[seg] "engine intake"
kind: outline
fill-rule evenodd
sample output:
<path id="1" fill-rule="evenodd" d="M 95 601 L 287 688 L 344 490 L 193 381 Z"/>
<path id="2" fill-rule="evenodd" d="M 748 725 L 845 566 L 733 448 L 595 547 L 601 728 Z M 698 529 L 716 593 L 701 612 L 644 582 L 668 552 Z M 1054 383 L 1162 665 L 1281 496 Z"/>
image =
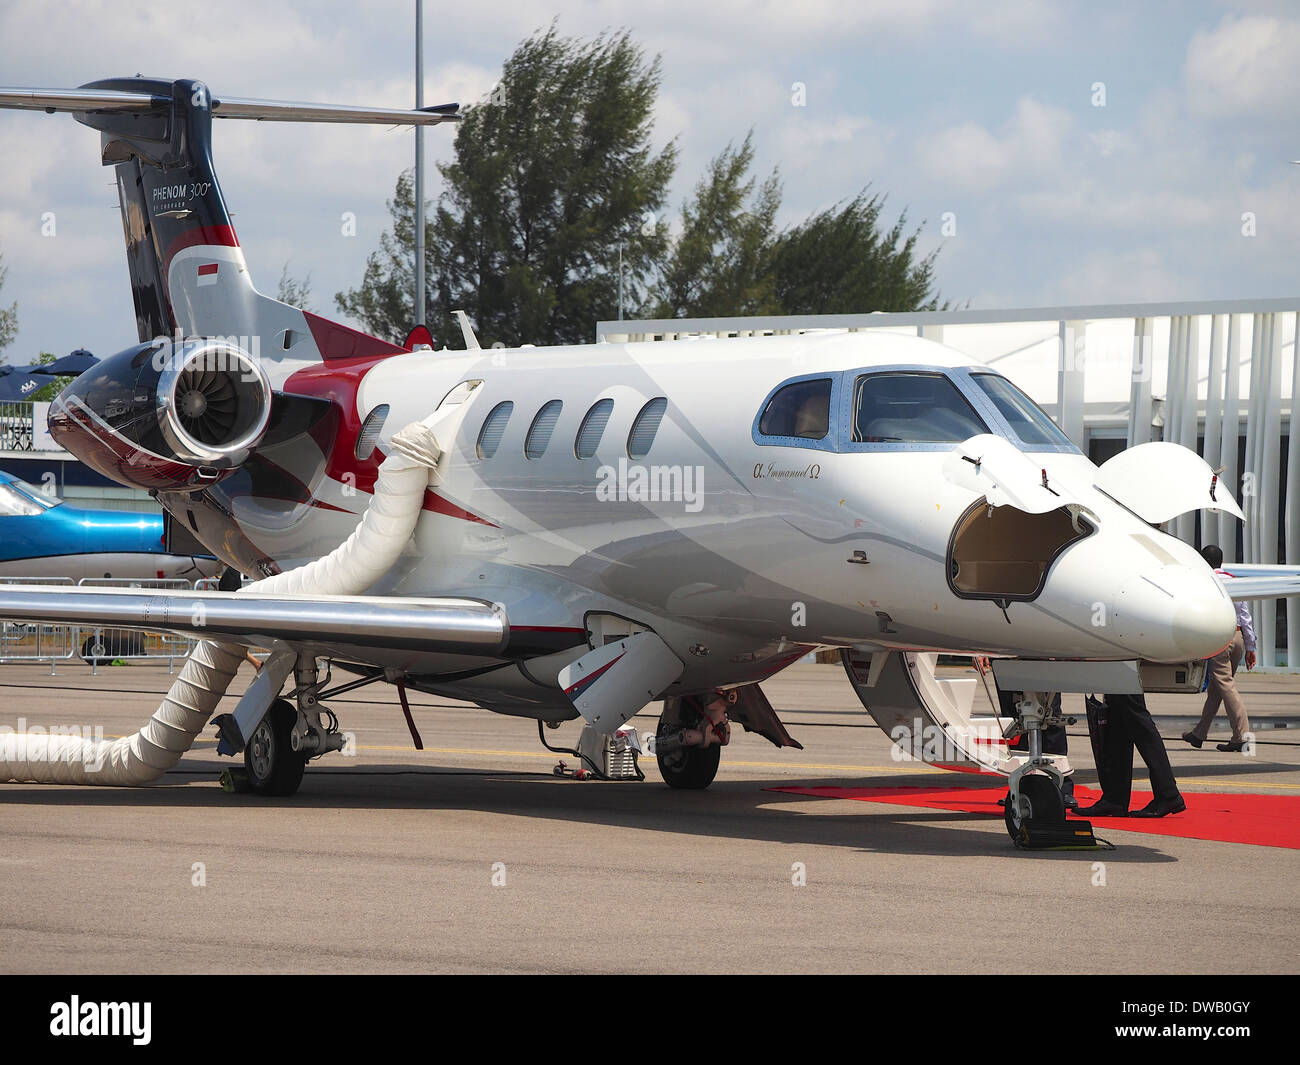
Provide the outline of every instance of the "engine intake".
<path id="1" fill-rule="evenodd" d="M 210 484 L 239 468 L 263 439 L 271 420 L 274 396 L 266 373 L 253 357 L 233 343 L 219 338 L 187 340 L 175 345 L 162 339 L 128 348 L 101 362 L 70 384 L 50 406 L 49 428 L 56 441 L 91 467 L 118 482 L 151 490 L 181 490 Z"/>
<path id="2" fill-rule="evenodd" d="M 159 424 L 162 434 L 177 456 L 219 468 L 242 464 L 249 451 L 259 442 L 268 425 L 271 408 L 271 389 L 265 373 L 253 359 L 239 348 L 222 340 L 192 342 L 181 347 L 160 376 L 156 395 Z"/>

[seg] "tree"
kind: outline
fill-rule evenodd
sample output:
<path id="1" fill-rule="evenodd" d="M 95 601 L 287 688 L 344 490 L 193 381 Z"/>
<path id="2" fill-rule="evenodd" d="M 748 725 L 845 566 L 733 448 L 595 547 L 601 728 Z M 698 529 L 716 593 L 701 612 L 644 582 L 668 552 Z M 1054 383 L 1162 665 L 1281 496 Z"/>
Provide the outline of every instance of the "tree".
<path id="1" fill-rule="evenodd" d="M 628 304 L 636 304 L 666 246 L 667 226 L 646 217 L 661 210 L 677 158 L 674 144 L 654 153 L 649 146 L 653 108 L 660 81 L 659 59 L 647 62 L 626 31 L 586 42 L 560 36 L 553 25 L 521 43 L 504 65 L 501 80 L 486 102 L 470 108 L 456 135 L 454 160 L 439 167 L 446 186 L 426 227 L 427 320 L 436 342 L 459 344 L 459 330 L 449 315 L 458 308 L 468 311 L 483 343 L 574 343 L 589 340 L 594 320 L 616 313 L 620 246 Z M 337 307 L 388 339 L 401 339 L 412 324 L 414 204 L 410 177 L 402 175 L 390 206 L 394 227 L 370 257 L 360 288 L 336 295 Z"/>
<path id="2" fill-rule="evenodd" d="M 0 307 L 0 352 L 14 340 L 18 330 L 17 305 L 16 301 L 7 308 Z M 2 291 L 8 270 L 3 264 L 3 255 L 0 253 L 0 289 Z M 0 353 L 0 364 L 6 360 Z"/>
<path id="3" fill-rule="evenodd" d="M 759 186 L 749 174 L 754 155 L 751 132 L 738 149 L 730 145 L 712 161 L 692 198 L 682 208 L 682 232 L 672 245 L 647 312 L 654 317 L 715 317 L 774 314 L 797 315 L 938 309 L 938 301 L 933 292 L 933 269 L 936 251 L 919 260 L 915 257 L 919 231 L 906 235 L 906 212 L 887 233 L 880 232 L 884 197 L 863 191 L 851 200 L 821 212 L 778 234 L 774 221 L 781 202 L 781 185 L 775 172 Z"/>
<path id="4" fill-rule="evenodd" d="M 682 233 L 674 242 L 663 267 L 650 312 L 653 317 L 700 317 L 775 314 L 781 312 L 770 264 L 776 214 L 781 200 L 781 185 L 775 172 L 755 190 L 755 180 L 747 176 L 754 154 L 751 131 L 738 149 L 729 144 L 709 165 L 691 200 L 682 206 Z"/>
<path id="5" fill-rule="evenodd" d="M 865 189 L 847 203 L 822 211 L 778 236 L 771 251 L 771 266 L 776 300 L 787 314 L 824 314 L 947 309 L 946 302 L 941 308 L 933 291 L 933 267 L 937 250 L 918 260 L 914 257 L 919 230 L 905 237 L 906 215 L 905 211 L 887 233 L 880 233 L 880 217 L 885 201 L 882 195 L 868 195 Z"/>
<path id="6" fill-rule="evenodd" d="M 310 272 L 303 278 L 299 280 L 290 275 L 288 269 L 289 264 L 287 260 L 279 280 L 276 299 L 281 302 L 305 311 L 311 311 L 311 277 Z"/>

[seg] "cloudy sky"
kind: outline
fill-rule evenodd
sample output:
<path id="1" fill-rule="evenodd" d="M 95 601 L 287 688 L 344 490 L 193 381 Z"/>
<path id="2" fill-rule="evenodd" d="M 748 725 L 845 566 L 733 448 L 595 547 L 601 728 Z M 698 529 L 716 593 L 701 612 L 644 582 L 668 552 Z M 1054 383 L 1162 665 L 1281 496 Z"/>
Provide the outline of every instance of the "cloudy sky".
<path id="1" fill-rule="evenodd" d="M 1300 111 L 1300 13 L 1293 2 L 1038 2 L 1031 0 L 802 0 L 798 4 L 736 0 L 441 3 L 425 0 L 426 102 L 474 102 L 489 93 L 515 44 L 556 17 L 562 33 L 583 36 L 625 27 L 664 66 L 655 137 L 681 149 L 673 202 L 678 205 L 717 149 L 753 128 L 762 174 L 778 166 L 784 182 L 783 225 L 871 186 L 923 228 L 924 248 L 940 247 L 936 276 L 942 297 L 978 308 L 1294 295 L 1300 212 Z M 402 106 L 413 102 L 413 0 L 355 2 L 171 4 L 130 0 L 5 0 L 0 6 L 0 84 L 68 88 L 97 78 L 141 72 L 203 78 L 220 95 Z M 62 353 L 80 345 L 105 354 L 136 341 L 111 172 L 97 165 L 98 137 L 66 116 L 6 111 L 0 114 L 0 246 L 9 274 L 0 305 L 17 300 L 21 334 L 0 358 L 23 363 L 41 349 Z M 385 202 L 414 152 L 410 130 L 221 122 L 214 133 L 217 167 L 256 284 L 273 293 L 283 267 L 311 278 L 314 309 L 334 317 L 333 293 L 356 284 L 388 218 Z M 451 132 L 436 128 L 425 135 L 430 165 L 450 154 Z M 341 235 L 342 213 L 356 213 L 357 236 Z M 41 235 L 45 213 L 54 212 L 55 236 Z"/>

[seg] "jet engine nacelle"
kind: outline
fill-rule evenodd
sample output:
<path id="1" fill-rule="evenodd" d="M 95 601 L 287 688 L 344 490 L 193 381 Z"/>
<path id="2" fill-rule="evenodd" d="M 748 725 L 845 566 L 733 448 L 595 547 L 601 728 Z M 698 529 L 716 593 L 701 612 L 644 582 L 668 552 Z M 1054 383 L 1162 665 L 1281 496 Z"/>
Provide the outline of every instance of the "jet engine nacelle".
<path id="1" fill-rule="evenodd" d="M 268 377 L 256 359 L 228 340 L 195 338 L 176 344 L 161 339 L 132 347 L 107 358 L 72 382 L 52 403 L 49 418 L 50 433 L 57 442 L 88 465 L 117 482 L 150 490 L 191 489 L 214 483 L 240 467 L 267 432 L 274 397 Z"/>

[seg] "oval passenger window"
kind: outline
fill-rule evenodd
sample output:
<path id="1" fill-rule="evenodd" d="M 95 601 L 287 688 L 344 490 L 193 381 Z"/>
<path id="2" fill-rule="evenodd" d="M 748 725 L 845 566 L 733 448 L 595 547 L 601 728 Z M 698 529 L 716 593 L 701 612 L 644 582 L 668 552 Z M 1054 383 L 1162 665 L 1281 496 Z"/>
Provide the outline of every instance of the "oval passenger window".
<path id="1" fill-rule="evenodd" d="M 667 407 L 667 400 L 663 396 L 650 400 L 640 411 L 634 423 L 628 439 L 628 456 L 633 459 L 640 459 L 648 455 Z"/>

